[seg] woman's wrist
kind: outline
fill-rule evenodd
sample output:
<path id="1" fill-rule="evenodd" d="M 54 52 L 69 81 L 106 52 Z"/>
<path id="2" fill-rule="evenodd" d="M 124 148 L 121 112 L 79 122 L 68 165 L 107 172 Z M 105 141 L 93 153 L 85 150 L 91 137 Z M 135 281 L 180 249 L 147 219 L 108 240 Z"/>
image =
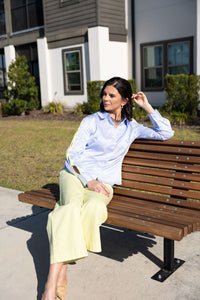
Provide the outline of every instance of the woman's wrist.
<path id="1" fill-rule="evenodd" d="M 148 103 L 148 105 L 147 103 L 143 109 L 149 114 L 154 112 L 154 110 L 152 106 L 150 106 L 152 105 Z"/>

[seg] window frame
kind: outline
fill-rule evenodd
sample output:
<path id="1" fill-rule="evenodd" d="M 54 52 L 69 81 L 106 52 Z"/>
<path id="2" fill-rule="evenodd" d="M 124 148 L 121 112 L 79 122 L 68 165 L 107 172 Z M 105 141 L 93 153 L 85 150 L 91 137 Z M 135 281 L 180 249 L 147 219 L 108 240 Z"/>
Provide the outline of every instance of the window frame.
<path id="1" fill-rule="evenodd" d="M 168 72 L 168 67 L 169 69 L 170 65 L 168 65 L 168 45 L 173 44 L 188 42 L 189 42 L 189 63 L 187 64 L 189 67 L 189 74 L 193 74 L 193 37 L 187 37 L 185 38 L 176 39 L 170 40 L 166 40 L 149 43 L 144 43 L 140 45 L 140 49 L 141 67 L 141 89 L 144 91 L 163 91 L 164 89 L 164 78 Z M 145 87 L 145 70 L 149 68 L 144 68 L 144 48 L 154 46 L 158 46 L 156 45 L 161 45 L 163 48 L 163 63 L 162 67 L 163 71 L 162 80 L 162 87 Z"/>
<path id="2" fill-rule="evenodd" d="M 83 95 L 84 93 L 83 76 L 83 66 L 82 51 L 82 47 L 75 47 L 73 48 L 63 49 L 62 52 L 63 70 L 63 74 L 64 90 L 64 95 Z M 66 70 L 66 64 L 65 53 L 70 53 L 73 52 L 79 52 L 79 56 L 80 62 L 79 60 L 80 67 L 80 71 L 79 69 L 80 75 L 80 84 L 81 88 L 80 90 L 68 91 L 67 83 L 66 81 L 66 77 L 68 72 Z"/>
<path id="3" fill-rule="evenodd" d="M 1 18 L 4 18 L 2 19 L 4 22 L 3 21 L 1 27 L 0 30 L 1 28 L 0 33 L 0 37 L 7 35 L 6 34 L 6 24 L 5 13 L 5 9 L 3 3 L 0 4 L 2 4 L 2 8 L 0 10 L 0 14 Z M 2 33 L 1 31 L 2 29 Z"/>

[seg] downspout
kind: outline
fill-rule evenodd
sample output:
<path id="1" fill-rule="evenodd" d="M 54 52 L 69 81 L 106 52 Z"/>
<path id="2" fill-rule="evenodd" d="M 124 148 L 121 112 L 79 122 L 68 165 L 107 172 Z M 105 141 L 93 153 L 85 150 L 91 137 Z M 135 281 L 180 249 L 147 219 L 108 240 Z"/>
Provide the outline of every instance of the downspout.
<path id="1" fill-rule="evenodd" d="M 135 80 L 136 75 L 135 60 L 136 62 L 135 55 L 135 1 L 133 0 L 131 0 L 131 26 L 132 42 L 132 72 L 133 76 L 132 76 Z"/>

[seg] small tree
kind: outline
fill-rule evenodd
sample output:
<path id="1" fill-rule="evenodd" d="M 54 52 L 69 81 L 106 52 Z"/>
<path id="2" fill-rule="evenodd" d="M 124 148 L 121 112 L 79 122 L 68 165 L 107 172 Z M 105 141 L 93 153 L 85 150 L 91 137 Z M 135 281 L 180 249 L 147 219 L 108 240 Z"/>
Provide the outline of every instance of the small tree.
<path id="1" fill-rule="evenodd" d="M 17 101 L 22 100 L 27 101 L 26 110 L 30 110 L 37 109 L 39 106 L 38 95 L 38 87 L 36 86 L 35 79 L 28 71 L 28 65 L 25 56 L 19 56 L 13 61 L 9 67 L 8 76 L 7 90 L 5 92 L 5 96 L 9 102 L 13 101 L 13 100 Z"/>

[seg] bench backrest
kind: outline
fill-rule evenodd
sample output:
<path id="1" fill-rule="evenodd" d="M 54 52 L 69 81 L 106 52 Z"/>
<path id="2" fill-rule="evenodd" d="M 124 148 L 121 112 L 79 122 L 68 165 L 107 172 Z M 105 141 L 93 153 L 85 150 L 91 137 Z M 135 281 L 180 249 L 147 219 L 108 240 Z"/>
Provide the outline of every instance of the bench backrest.
<path id="1" fill-rule="evenodd" d="M 149 201 L 151 206 L 151 201 L 175 205 L 176 206 L 191 208 L 200 210 L 200 141 L 195 142 L 170 140 L 166 141 L 140 140 L 136 140 L 131 146 L 127 154 L 124 159 L 122 169 L 122 186 L 115 188 L 115 197 L 123 201 L 123 197 L 132 197 L 134 201 L 143 199 Z"/>

